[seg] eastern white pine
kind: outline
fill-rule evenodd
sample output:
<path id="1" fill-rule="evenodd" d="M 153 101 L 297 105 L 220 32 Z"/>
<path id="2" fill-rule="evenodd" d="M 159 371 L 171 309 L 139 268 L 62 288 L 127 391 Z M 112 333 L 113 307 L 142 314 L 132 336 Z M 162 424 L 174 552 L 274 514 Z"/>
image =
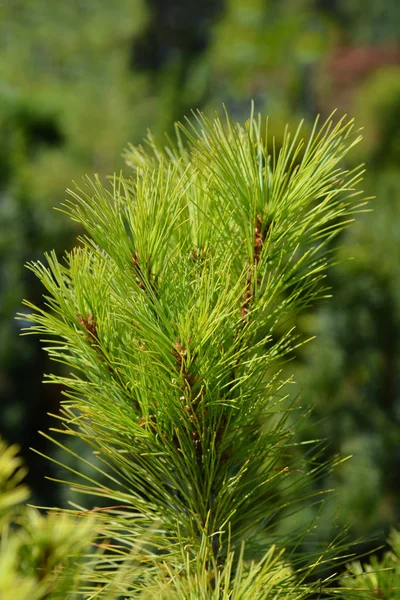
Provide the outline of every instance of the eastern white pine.
<path id="1" fill-rule="evenodd" d="M 326 584 L 307 578 L 332 556 L 329 548 L 299 559 L 295 551 L 309 528 L 278 536 L 277 525 L 282 517 L 304 506 L 305 497 L 314 502 L 309 483 L 324 468 L 311 452 L 298 458 L 298 433 L 307 412 L 290 402 L 280 367 L 304 341 L 295 330 L 295 316 L 329 294 L 324 281 L 330 261 L 331 242 L 366 204 L 358 188 L 363 169 L 346 170 L 343 159 L 360 138 L 349 120 L 317 124 L 303 138 L 301 125 L 294 134 L 285 131 L 281 148 L 268 135 L 268 122 L 252 116 L 244 127 L 234 124 L 228 116 L 210 121 L 198 113 L 193 121 L 177 127 L 177 143 L 161 148 L 150 136 L 145 147 L 127 149 L 125 157 L 131 174 L 114 176 L 106 186 L 96 177 L 73 189 L 63 208 L 85 231 L 76 249 L 59 260 L 54 253 L 46 254 L 46 264 L 38 262 L 28 265 L 45 286 L 45 309 L 26 303 L 34 312 L 23 317 L 31 322 L 26 333 L 40 333 L 50 357 L 67 365 L 64 376 L 47 375 L 48 380 L 62 385 L 65 390 L 59 432 L 85 441 L 94 450 L 92 475 L 83 474 L 73 488 L 92 497 L 106 498 L 110 508 L 87 512 L 97 514 L 98 542 L 106 550 L 89 562 L 81 592 L 84 598 L 302 599 L 310 598 Z M 85 520 L 83 507 L 71 511 Z"/>

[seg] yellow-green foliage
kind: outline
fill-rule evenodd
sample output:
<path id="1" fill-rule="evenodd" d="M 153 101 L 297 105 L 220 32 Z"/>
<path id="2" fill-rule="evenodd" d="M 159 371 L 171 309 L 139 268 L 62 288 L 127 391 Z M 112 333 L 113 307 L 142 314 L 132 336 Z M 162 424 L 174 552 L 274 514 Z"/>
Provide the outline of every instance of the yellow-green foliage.
<path id="1" fill-rule="evenodd" d="M 107 549 L 108 572 L 101 568 L 92 578 L 108 590 L 123 568 L 130 573 L 117 585 L 130 599 L 150 594 L 174 598 L 308 598 L 320 584 L 304 584 L 304 579 L 330 558 L 320 547 L 301 558 L 307 563 L 303 569 L 295 552 L 313 524 L 296 524 L 296 531 L 277 535 L 276 522 L 304 507 L 299 498 L 310 502 L 310 485 L 328 465 L 307 459 L 297 462 L 295 433 L 302 425 L 303 415 L 290 408 L 279 371 L 282 363 L 304 341 L 295 332 L 290 319 L 298 312 L 326 296 L 325 273 L 331 259 L 329 244 L 338 233 L 347 228 L 366 203 L 357 187 L 362 177 L 361 169 L 343 170 L 341 161 L 360 139 L 350 120 L 329 121 L 304 134 L 301 125 L 292 133 L 285 129 L 281 148 L 270 134 L 268 121 L 252 116 L 244 126 L 218 117 L 211 121 L 198 113 L 195 125 L 178 126 L 177 146 L 161 147 L 150 137 L 146 148 L 130 148 L 125 156 L 133 173 L 114 177 L 108 187 L 97 177 L 71 192 L 63 209 L 87 231 L 81 245 L 60 261 L 54 251 L 46 255 L 46 261 L 28 265 L 45 287 L 46 308 L 25 302 L 34 312 L 22 315 L 29 333 L 44 336 L 49 357 L 70 367 L 68 376 L 50 375 L 50 380 L 62 384 L 66 394 L 57 433 L 83 440 L 94 450 L 91 476 L 82 473 L 74 488 L 83 494 L 109 500 L 112 507 L 101 512 L 103 535 L 119 542 L 111 559 L 113 543 Z"/>
<path id="2" fill-rule="evenodd" d="M 391 551 L 386 552 L 381 559 L 373 556 L 369 563 L 363 564 L 359 561 L 352 562 L 347 568 L 347 573 L 342 579 L 342 584 L 344 588 L 343 596 L 344 600 L 351 600 L 352 598 L 361 596 L 364 600 L 398 600 L 400 597 L 400 531 L 393 530 L 388 540 L 391 547 Z"/>
<path id="3" fill-rule="evenodd" d="M 45 600 L 67 598 L 73 599 L 78 588 L 82 583 L 83 574 L 86 568 L 82 557 L 90 551 L 94 530 L 94 519 L 90 516 L 83 521 L 66 514 L 56 512 L 45 515 L 32 508 L 21 505 L 29 496 L 29 489 L 21 482 L 26 472 L 21 464 L 21 459 L 17 456 L 18 448 L 14 446 L 8 446 L 0 439 L 0 518 L 1 532 L 0 555 L 0 600 Z"/>

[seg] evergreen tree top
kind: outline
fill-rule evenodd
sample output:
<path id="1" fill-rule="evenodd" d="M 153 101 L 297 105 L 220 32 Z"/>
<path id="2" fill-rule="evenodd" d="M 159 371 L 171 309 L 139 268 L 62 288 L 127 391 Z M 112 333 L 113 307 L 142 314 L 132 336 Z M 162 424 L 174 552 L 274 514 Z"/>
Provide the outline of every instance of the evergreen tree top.
<path id="1" fill-rule="evenodd" d="M 317 461 L 305 461 L 300 470 L 290 466 L 302 417 L 292 417 L 279 367 L 303 341 L 293 326 L 295 315 L 328 295 L 324 279 L 330 260 L 330 243 L 366 205 L 358 188 L 363 168 L 345 169 L 343 159 L 360 138 L 351 121 L 330 119 L 303 139 L 301 125 L 293 135 L 286 129 L 280 149 L 268 135 L 268 123 L 252 116 L 242 128 L 227 116 L 210 121 L 198 113 L 193 124 L 177 125 L 177 143 L 160 148 L 149 135 L 146 147 L 129 148 L 125 155 L 131 175 L 114 175 L 109 186 L 95 178 L 74 189 L 62 208 L 87 231 L 76 248 L 60 262 L 54 253 L 46 255 L 47 265 L 39 262 L 28 265 L 46 287 L 44 310 L 26 302 L 35 311 L 26 317 L 32 324 L 26 331 L 45 336 L 48 355 L 72 369 L 70 376 L 48 376 L 48 380 L 62 384 L 65 396 L 60 432 L 84 439 L 94 450 L 93 476 L 82 475 L 82 483 L 75 486 L 83 493 L 112 499 L 114 508 L 102 513 L 103 535 L 121 540 L 122 546 L 109 561 L 130 560 L 139 543 L 141 560 L 157 565 L 128 585 L 131 595 L 166 587 L 159 598 L 267 598 L 265 590 L 285 590 L 281 598 L 304 598 L 310 591 L 300 576 L 295 579 L 296 559 L 291 553 L 302 538 L 302 531 L 279 539 L 274 533 L 278 515 L 296 510 L 296 501 L 323 469 Z M 309 559 L 314 566 L 328 559 L 322 554 Z M 292 559 L 284 565 L 281 553 L 286 546 Z M 165 570 L 159 566 L 163 561 L 171 566 Z"/>

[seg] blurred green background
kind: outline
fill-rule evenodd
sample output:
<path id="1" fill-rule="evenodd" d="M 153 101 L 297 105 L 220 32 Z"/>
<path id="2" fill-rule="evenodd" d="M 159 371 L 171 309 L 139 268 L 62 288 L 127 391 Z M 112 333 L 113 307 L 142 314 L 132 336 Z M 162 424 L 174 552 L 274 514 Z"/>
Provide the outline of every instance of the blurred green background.
<path id="1" fill-rule="evenodd" d="M 10 442 L 20 442 L 28 467 L 35 503 L 47 505 L 66 501 L 61 489 L 44 479 L 44 474 L 55 476 L 56 469 L 28 449 L 32 446 L 47 454 L 54 448 L 36 430 L 46 431 L 52 422 L 46 413 L 57 413 L 61 390 L 41 383 L 43 374 L 58 367 L 50 365 L 37 339 L 18 336 L 23 323 L 13 320 L 23 297 L 40 304 L 42 290 L 23 266 L 26 261 L 41 259 L 43 252 L 54 247 L 59 254 L 72 247 L 78 232 L 67 218 L 52 209 L 65 199 L 65 189 L 88 172 L 106 176 L 123 167 L 121 152 L 128 142 L 139 143 L 150 127 L 157 137 L 173 130 L 173 122 L 198 107 L 211 116 L 224 102 L 234 119 L 246 119 L 253 98 L 256 110 L 270 115 L 272 131 L 280 138 L 285 123 L 296 124 L 303 116 L 308 124 L 319 114 L 326 118 L 334 108 L 356 117 L 357 125 L 365 128 L 365 140 L 350 161 L 367 163 L 366 195 L 375 195 L 374 212 L 364 214 L 353 229 L 341 237 L 336 253 L 343 261 L 328 273 L 335 297 L 314 311 L 301 316 L 298 325 L 306 333 L 317 334 L 317 340 L 303 348 L 289 368 L 295 371 L 304 405 L 315 404 L 311 435 L 330 440 L 329 454 L 354 455 L 322 483 L 338 490 L 326 509 L 341 525 L 349 524 L 352 538 L 374 536 L 378 542 L 385 539 L 389 527 L 400 523 L 400 260 L 400 4 L 399 0 L 221 0 L 72 0 L 63 3 L 44 0 L 1 0 L 0 13 L 0 433 Z M 328 540 L 335 534 L 331 518 L 324 517 L 323 534 Z"/>

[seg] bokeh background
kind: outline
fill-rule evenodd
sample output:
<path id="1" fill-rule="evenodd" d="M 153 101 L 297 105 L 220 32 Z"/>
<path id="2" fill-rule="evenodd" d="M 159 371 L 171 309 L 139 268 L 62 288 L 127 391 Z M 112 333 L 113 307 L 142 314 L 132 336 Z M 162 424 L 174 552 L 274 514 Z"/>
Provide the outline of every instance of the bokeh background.
<path id="1" fill-rule="evenodd" d="M 71 0 L 62 3 L 45 0 L 1 0 L 0 11 L 0 433 L 10 442 L 18 442 L 29 468 L 29 482 L 37 505 L 64 504 L 66 492 L 46 480 L 43 475 L 57 476 L 57 468 L 29 450 L 30 446 L 54 455 L 54 447 L 36 432 L 52 425 L 48 413 L 57 413 L 61 389 L 41 383 L 43 373 L 53 370 L 37 339 L 19 336 L 22 323 L 14 320 L 24 298 L 40 304 L 42 291 L 23 263 L 41 259 L 44 251 L 54 248 L 59 255 L 73 246 L 78 231 L 66 217 L 52 209 L 64 200 L 66 188 L 86 174 L 98 173 L 103 177 L 124 167 L 121 152 L 128 143 L 140 143 L 149 127 L 157 137 L 173 132 L 173 123 L 197 107 L 211 116 L 224 102 L 235 120 L 247 118 L 253 98 L 256 110 L 270 115 L 272 131 L 280 138 L 285 123 L 295 124 L 304 117 L 306 130 L 317 114 L 327 117 L 334 108 L 356 117 L 357 125 L 365 128 L 363 144 L 351 156 L 351 161 L 367 163 L 366 193 L 377 197 L 372 203 L 374 210 L 358 219 L 358 224 L 339 239 L 336 251 L 339 264 L 328 273 L 335 295 L 327 304 L 301 316 L 297 325 L 307 334 L 317 334 L 317 340 L 302 349 L 290 366 L 302 386 L 293 386 L 293 394 L 300 393 L 305 404 L 315 405 L 310 435 L 331 441 L 325 457 L 338 453 L 354 456 L 320 484 L 337 489 L 323 520 L 323 535 L 330 540 L 335 534 L 333 515 L 340 528 L 349 523 L 351 539 L 374 537 L 373 546 L 384 540 L 391 526 L 400 525 L 400 197 L 400 4 L 399 0 L 147 0 Z"/>

